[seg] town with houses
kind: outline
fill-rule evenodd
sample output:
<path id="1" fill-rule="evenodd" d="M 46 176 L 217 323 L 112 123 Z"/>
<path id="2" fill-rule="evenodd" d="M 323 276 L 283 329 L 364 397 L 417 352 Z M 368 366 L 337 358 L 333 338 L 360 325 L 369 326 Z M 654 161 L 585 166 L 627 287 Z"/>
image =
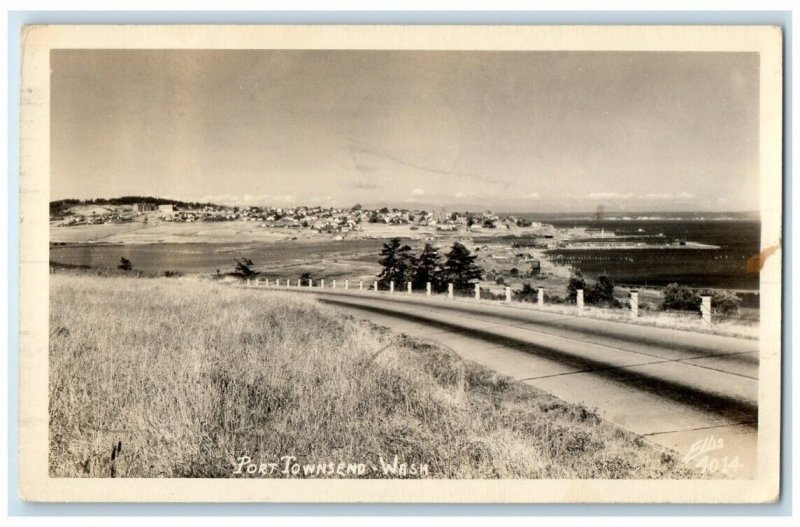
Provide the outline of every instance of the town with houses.
<path id="1" fill-rule="evenodd" d="M 232 206 L 207 204 L 198 207 L 140 202 L 126 207 L 118 207 L 99 213 L 96 209 L 83 215 L 78 212 L 51 218 L 62 226 L 123 223 L 133 221 L 141 216 L 153 213 L 160 221 L 181 223 L 241 221 L 258 223 L 258 227 L 293 229 L 305 229 L 328 234 L 341 234 L 361 230 L 364 224 L 407 225 L 412 229 L 420 227 L 432 227 L 439 231 L 445 232 L 465 229 L 471 232 L 479 232 L 492 229 L 507 230 L 512 227 L 532 227 L 531 221 L 511 216 L 501 217 L 491 211 L 477 212 L 449 212 L 444 209 L 438 211 L 414 210 L 393 208 L 367 209 L 357 205 L 349 209 L 317 206 L 282 207 Z"/>

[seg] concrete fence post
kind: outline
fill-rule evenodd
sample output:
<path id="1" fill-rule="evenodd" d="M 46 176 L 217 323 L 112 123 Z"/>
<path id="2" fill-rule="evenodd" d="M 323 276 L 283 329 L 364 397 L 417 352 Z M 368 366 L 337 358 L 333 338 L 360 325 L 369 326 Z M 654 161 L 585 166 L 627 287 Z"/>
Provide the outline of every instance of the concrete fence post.
<path id="1" fill-rule="evenodd" d="M 286 287 L 290 287 L 291 283 L 290 285 L 290 279 L 286 279 Z"/>
<path id="2" fill-rule="evenodd" d="M 308 279 L 308 286 L 309 288 L 313 287 L 313 281 L 312 279 Z"/>
<path id="3" fill-rule="evenodd" d="M 579 311 L 583 311 L 584 309 L 584 291 L 585 290 L 579 289 L 575 292 L 577 293 L 576 300 Z"/>
<path id="4" fill-rule="evenodd" d="M 246 286 L 249 287 L 250 287 L 251 283 L 250 279 L 248 278 L 246 281 Z"/>
<path id="5" fill-rule="evenodd" d="M 544 306 L 544 294 L 545 292 L 543 288 L 538 288 L 537 295 L 537 302 L 539 306 Z"/>
<path id="6" fill-rule="evenodd" d="M 297 287 L 301 287 L 301 279 L 297 279 Z"/>
<path id="7" fill-rule="evenodd" d="M 448 298 L 453 298 L 454 294 L 454 288 L 452 283 L 449 283 L 448 286 Z"/>
<path id="8" fill-rule="evenodd" d="M 407 284 L 407 294 L 412 294 L 412 284 L 413 283 L 409 282 Z"/>
<path id="9" fill-rule="evenodd" d="M 322 279 L 320 281 L 320 288 L 325 288 L 325 281 L 326 280 Z"/>
<path id="10" fill-rule="evenodd" d="M 389 283 L 390 287 L 389 292 L 392 293 L 394 292 L 394 285 L 395 285 L 393 280 Z"/>
<path id="11" fill-rule="evenodd" d="M 427 296 L 431 296 L 432 290 L 432 286 L 431 282 L 427 282 L 426 287 L 426 294 Z"/>
<path id="12" fill-rule="evenodd" d="M 639 296 L 638 292 L 630 292 L 630 302 L 631 316 L 635 318 L 639 316 Z"/>
<path id="13" fill-rule="evenodd" d="M 706 325 L 712 325 L 711 296 L 701 296 L 701 314 L 702 320 Z"/>
<path id="14" fill-rule="evenodd" d="M 359 289 L 360 291 L 363 290 L 363 281 L 359 281 Z"/>
<path id="15" fill-rule="evenodd" d="M 334 280 L 336 279 L 332 280 L 332 289 L 336 290 L 336 280 Z"/>
<path id="16" fill-rule="evenodd" d="M 378 286 L 378 282 L 376 281 L 374 281 L 374 289 L 377 293 L 378 289 L 379 291 Z"/>
<path id="17" fill-rule="evenodd" d="M 509 303 L 512 301 L 512 294 L 511 287 L 507 287 L 509 286 L 505 287 L 505 300 L 508 304 Z"/>
<path id="18" fill-rule="evenodd" d="M 474 295 L 476 300 L 480 300 L 480 285 L 481 284 L 477 283 L 475 284 L 474 285 Z"/>
<path id="19" fill-rule="evenodd" d="M 275 283 L 276 287 L 280 287 L 280 279 L 278 278 L 277 277 Z"/>
<path id="20" fill-rule="evenodd" d="M 344 288 L 346 291 L 349 287 L 349 280 L 345 280 L 344 283 Z"/>

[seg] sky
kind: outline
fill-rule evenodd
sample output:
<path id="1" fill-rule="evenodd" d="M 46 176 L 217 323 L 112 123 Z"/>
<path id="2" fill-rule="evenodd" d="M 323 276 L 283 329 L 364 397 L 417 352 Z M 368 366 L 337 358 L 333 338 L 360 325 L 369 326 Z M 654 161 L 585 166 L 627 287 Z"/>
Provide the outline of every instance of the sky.
<path id="1" fill-rule="evenodd" d="M 531 212 L 591 211 L 602 205 L 606 211 L 734 211 L 758 209 L 759 172 L 758 55 L 751 53 L 643 52 L 221 50 L 55 50 L 51 52 L 51 200 L 142 195 L 240 205 L 387 206 Z"/>

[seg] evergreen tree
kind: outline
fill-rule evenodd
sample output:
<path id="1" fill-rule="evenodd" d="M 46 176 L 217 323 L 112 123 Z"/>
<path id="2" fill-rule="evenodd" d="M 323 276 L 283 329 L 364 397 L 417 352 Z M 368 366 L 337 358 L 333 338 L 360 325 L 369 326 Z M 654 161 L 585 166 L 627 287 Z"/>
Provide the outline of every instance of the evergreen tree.
<path id="1" fill-rule="evenodd" d="M 415 289 L 425 289 L 429 281 L 434 291 L 441 291 L 445 288 L 442 276 L 442 263 L 441 256 L 437 248 L 428 243 L 426 243 L 419 257 L 414 260 L 414 272 L 412 286 Z"/>
<path id="2" fill-rule="evenodd" d="M 447 259 L 443 267 L 443 273 L 446 279 L 454 284 L 454 289 L 458 291 L 464 291 L 469 290 L 474 283 L 482 278 L 483 273 L 482 269 L 475 264 L 477 256 L 472 254 L 465 246 L 458 242 L 455 242 L 450 251 L 446 256 Z"/>
<path id="3" fill-rule="evenodd" d="M 407 245 L 401 245 L 400 238 L 393 238 L 388 243 L 384 243 L 380 255 L 383 257 L 378 261 L 382 267 L 381 272 L 377 275 L 380 286 L 385 288 L 388 287 L 390 282 L 394 281 L 396 287 L 402 288 L 410 277 L 413 270 L 413 257 L 410 252 L 411 248 Z"/>

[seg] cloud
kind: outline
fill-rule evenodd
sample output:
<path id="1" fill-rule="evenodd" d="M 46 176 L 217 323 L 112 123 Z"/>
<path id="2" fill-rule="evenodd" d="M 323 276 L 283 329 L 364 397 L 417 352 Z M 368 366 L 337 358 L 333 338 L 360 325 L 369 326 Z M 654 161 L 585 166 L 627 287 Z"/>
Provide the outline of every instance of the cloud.
<path id="1" fill-rule="evenodd" d="M 695 196 L 693 194 L 683 191 L 685 192 L 673 193 L 649 193 L 644 196 L 645 199 L 670 201 L 673 200 L 685 200 L 694 198 Z"/>
<path id="2" fill-rule="evenodd" d="M 415 188 L 412 190 L 412 194 L 417 195 L 423 195 L 425 194 L 425 190 L 420 188 Z"/>
<path id="3" fill-rule="evenodd" d="M 595 200 L 621 200 L 630 199 L 635 196 L 631 193 L 605 192 L 595 192 L 587 194 L 587 198 Z"/>
<path id="4" fill-rule="evenodd" d="M 529 193 L 526 197 L 529 199 L 540 199 L 541 197 L 539 193 L 535 192 L 531 193 Z"/>
<path id="5" fill-rule="evenodd" d="M 476 192 L 471 192 L 473 191 L 467 192 L 459 191 L 453 195 L 457 198 L 461 198 L 472 197 L 476 195 Z"/>

